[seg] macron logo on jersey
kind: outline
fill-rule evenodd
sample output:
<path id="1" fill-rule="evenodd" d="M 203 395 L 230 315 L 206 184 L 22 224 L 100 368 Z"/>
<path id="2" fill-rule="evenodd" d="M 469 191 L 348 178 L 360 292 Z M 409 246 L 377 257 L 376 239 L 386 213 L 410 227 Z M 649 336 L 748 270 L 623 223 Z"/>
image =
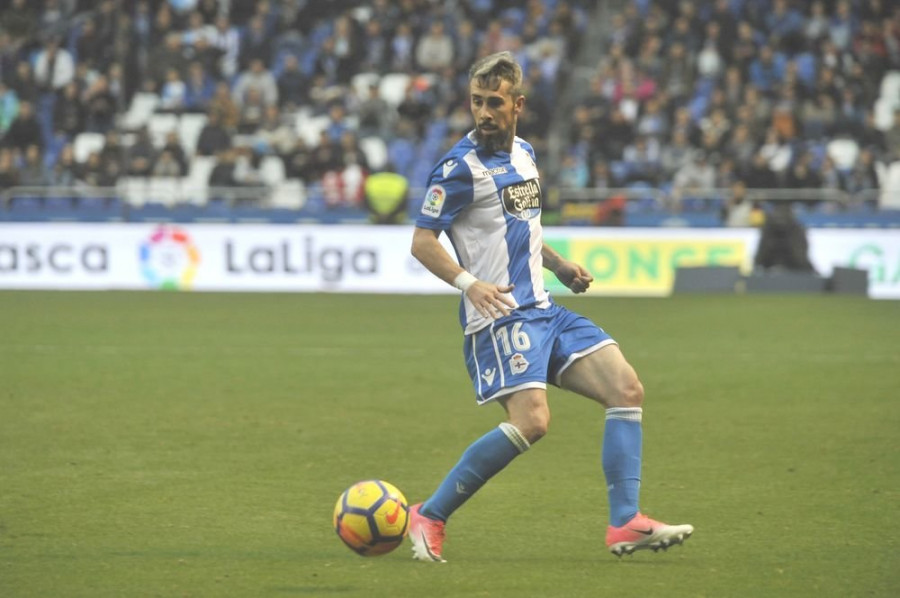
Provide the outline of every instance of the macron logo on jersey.
<path id="1" fill-rule="evenodd" d="M 421 212 L 423 215 L 430 216 L 434 218 L 439 218 L 447 196 L 446 191 L 441 185 L 434 185 L 427 190 Z"/>
<path id="2" fill-rule="evenodd" d="M 455 159 L 451 159 L 446 161 L 443 165 L 442 173 L 445 180 L 453 170 L 458 166 L 459 162 Z"/>

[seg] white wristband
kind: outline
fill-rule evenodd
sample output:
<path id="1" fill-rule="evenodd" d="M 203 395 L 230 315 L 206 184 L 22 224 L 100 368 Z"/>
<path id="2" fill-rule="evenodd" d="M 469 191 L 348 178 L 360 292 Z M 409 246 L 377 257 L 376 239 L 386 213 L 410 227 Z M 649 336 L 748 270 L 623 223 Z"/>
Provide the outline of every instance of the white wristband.
<path id="1" fill-rule="evenodd" d="M 465 294 L 469 287 L 477 281 L 478 279 L 473 275 L 467 271 L 464 270 L 455 278 L 452 285 L 459 289 Z"/>

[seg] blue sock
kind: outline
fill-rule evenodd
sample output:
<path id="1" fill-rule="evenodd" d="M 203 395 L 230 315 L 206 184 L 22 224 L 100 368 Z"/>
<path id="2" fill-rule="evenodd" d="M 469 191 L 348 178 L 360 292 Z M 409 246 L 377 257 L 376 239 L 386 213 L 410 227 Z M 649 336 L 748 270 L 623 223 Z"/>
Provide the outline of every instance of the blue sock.
<path id="1" fill-rule="evenodd" d="M 507 423 L 502 423 L 469 446 L 463 454 L 460 460 L 448 474 L 435 492 L 421 507 L 420 513 L 427 517 L 444 521 L 494 475 L 503 469 L 517 456 L 529 448 L 529 443 L 514 425 Z"/>
<path id="2" fill-rule="evenodd" d="M 606 422 L 603 443 L 602 463 L 607 482 L 610 513 L 610 525 L 617 527 L 623 526 L 638 513 L 639 492 L 640 488 L 642 444 L 642 408 L 611 408 L 606 410 Z"/>

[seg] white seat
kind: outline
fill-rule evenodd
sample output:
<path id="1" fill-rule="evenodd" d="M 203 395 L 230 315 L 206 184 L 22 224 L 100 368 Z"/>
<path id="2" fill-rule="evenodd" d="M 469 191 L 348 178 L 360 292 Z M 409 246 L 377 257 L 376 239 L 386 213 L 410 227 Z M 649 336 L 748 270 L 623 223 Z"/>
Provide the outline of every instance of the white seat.
<path id="1" fill-rule="evenodd" d="M 86 132 L 81 132 L 76 135 L 73 144 L 73 151 L 76 162 L 81 163 L 85 162 L 92 153 L 101 151 L 105 144 L 105 138 L 102 133 Z"/>
<path id="2" fill-rule="evenodd" d="M 178 131 L 182 145 L 189 156 L 193 156 L 195 153 L 198 139 L 203 128 L 206 124 L 208 119 L 206 115 L 200 114 L 187 113 L 181 115 L 178 120 Z"/>
<path id="3" fill-rule="evenodd" d="M 208 200 L 209 176 L 216 164 L 216 158 L 213 156 L 195 156 L 190 162 L 188 174 L 182 178 L 181 189 L 181 198 L 189 203 L 200 205 L 205 204 Z"/>
<path id="4" fill-rule="evenodd" d="M 147 194 L 147 201 L 162 204 L 168 206 L 172 206 L 180 201 L 180 178 L 176 177 L 150 177 L 148 181 Z"/>
<path id="5" fill-rule="evenodd" d="M 894 112 L 900 105 L 883 98 L 878 98 L 875 102 L 873 110 L 875 128 L 883 132 L 892 128 L 894 121 Z"/>
<path id="6" fill-rule="evenodd" d="M 894 70 L 896 71 L 889 71 L 884 75 L 880 84 L 880 98 L 887 100 L 896 104 L 900 104 L 900 71 Z"/>
<path id="7" fill-rule="evenodd" d="M 298 118 L 297 125 L 297 134 L 304 140 L 308 147 L 319 147 L 320 133 L 328 127 L 331 119 L 326 115 L 303 118 L 302 120 Z"/>
<path id="8" fill-rule="evenodd" d="M 157 94 L 149 92 L 139 92 L 134 94 L 128 110 L 122 117 L 120 121 L 120 126 L 126 130 L 136 130 L 146 125 L 150 117 L 159 105 L 160 99 Z"/>
<path id="9" fill-rule="evenodd" d="M 145 203 L 147 191 L 147 179 L 143 177 L 120 177 L 117 182 L 117 189 L 126 203 L 133 206 L 141 206 Z"/>
<path id="10" fill-rule="evenodd" d="M 298 209 L 302 208 L 306 201 L 306 193 L 305 186 L 302 180 L 298 179 L 285 179 L 274 188 L 270 196 L 270 207 L 277 208 Z"/>
<path id="11" fill-rule="evenodd" d="M 275 187 L 284 181 L 286 177 L 285 172 L 285 168 L 283 160 L 279 157 L 270 155 L 262 158 L 260 164 L 260 177 L 263 183 L 271 187 Z"/>
<path id="12" fill-rule="evenodd" d="M 374 84 L 377 87 L 380 81 L 380 75 L 376 73 L 367 72 L 365 73 L 358 73 L 353 76 L 351 80 L 351 86 L 358 98 L 365 99 L 369 97 L 369 87 Z"/>
<path id="13" fill-rule="evenodd" d="M 388 151 L 385 141 L 379 137 L 370 136 L 359 139 L 360 148 L 365 155 L 371 170 L 381 170 L 387 164 L 388 158 Z"/>
<path id="14" fill-rule="evenodd" d="M 841 170 L 851 169 L 855 164 L 859 153 L 859 147 L 856 141 L 849 139 L 834 139 L 828 143 L 826 150 L 828 155 L 832 160 L 837 168 Z"/>
<path id="15" fill-rule="evenodd" d="M 410 76 L 404 73 L 387 73 L 381 79 L 379 85 L 379 93 L 382 98 L 394 107 L 398 106 L 403 101 L 410 80 Z"/>
<path id="16" fill-rule="evenodd" d="M 178 116 L 170 113 L 158 113 L 151 115 L 147 123 L 148 130 L 152 142 L 156 148 L 161 148 L 165 143 L 166 137 L 168 133 L 174 130 L 177 132 L 178 128 Z"/>

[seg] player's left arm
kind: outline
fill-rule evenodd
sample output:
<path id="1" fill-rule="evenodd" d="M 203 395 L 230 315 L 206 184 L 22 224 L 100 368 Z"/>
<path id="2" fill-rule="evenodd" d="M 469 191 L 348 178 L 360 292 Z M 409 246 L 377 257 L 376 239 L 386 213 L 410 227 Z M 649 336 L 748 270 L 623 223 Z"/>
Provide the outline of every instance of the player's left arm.
<path id="1" fill-rule="evenodd" d="M 591 275 L 585 268 L 578 264 L 564 258 L 550 246 L 545 243 L 542 246 L 542 257 L 544 267 L 553 272 L 559 280 L 574 293 L 578 294 L 586 291 L 589 287 L 594 278 Z"/>

